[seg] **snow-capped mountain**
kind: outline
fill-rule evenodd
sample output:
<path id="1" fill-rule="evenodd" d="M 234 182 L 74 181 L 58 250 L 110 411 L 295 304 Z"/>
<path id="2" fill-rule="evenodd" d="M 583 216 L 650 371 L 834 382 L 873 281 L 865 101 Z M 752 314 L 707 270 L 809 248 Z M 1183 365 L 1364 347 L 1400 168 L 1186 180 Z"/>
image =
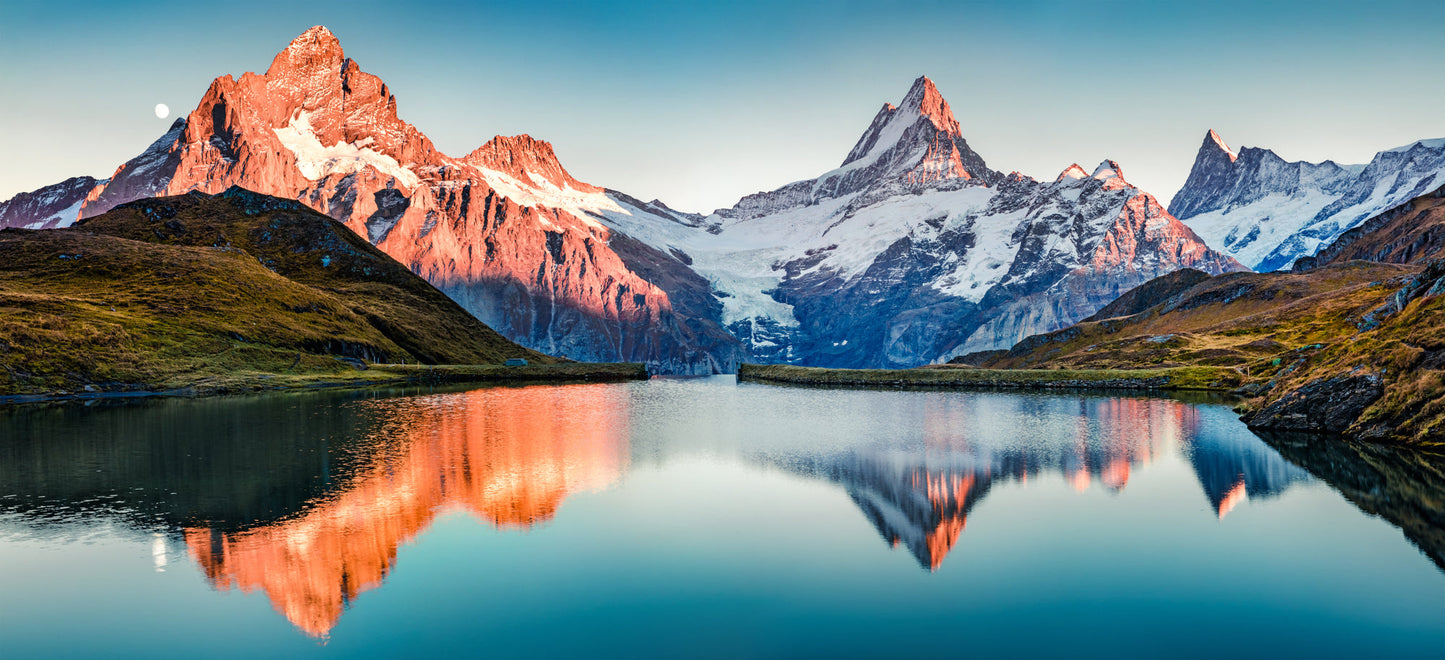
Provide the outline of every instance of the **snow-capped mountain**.
<path id="1" fill-rule="evenodd" d="M 235 185 L 274 196 L 296 199 L 341 221 L 448 294 L 488 325 L 528 347 L 581 360 L 649 362 L 657 372 L 730 372 L 743 355 L 742 345 L 714 321 L 721 306 L 679 257 L 627 239 L 597 220 L 597 212 L 628 214 L 604 189 L 577 181 L 562 166 L 548 143 L 525 136 L 498 137 L 460 159 L 440 153 L 425 135 L 397 116 L 398 101 L 379 78 L 363 72 L 328 29 L 317 25 L 299 36 L 275 57 L 266 73 L 217 77 L 193 111 L 137 157 L 120 166 L 108 182 L 60 185 L 85 189 L 78 217 L 92 217 L 128 200 L 197 190 L 215 194 Z M 657 203 L 629 208 L 638 213 L 658 213 L 657 223 L 683 222 L 688 219 Z M 30 225 L 75 198 L 69 193 L 20 220 Z M 53 225 L 70 224 L 78 209 L 66 209 Z"/>
<path id="2" fill-rule="evenodd" d="M 611 226 L 662 249 L 689 254 L 693 267 L 723 295 L 722 323 L 746 342 L 755 358 L 823 366 L 892 367 L 923 365 L 973 351 L 1007 347 L 1030 334 L 1070 325 L 1136 285 L 1179 268 L 1192 267 L 1214 273 L 1243 269 L 1236 261 L 1215 252 L 1148 195 L 1127 183 L 1118 164 L 1107 160 L 1090 173 L 1074 164 L 1051 182 L 992 171 L 959 135 L 959 124 L 933 83 L 925 77 L 916 80 L 899 106 L 885 105 L 840 167 L 819 177 L 750 196 L 697 222 L 702 230 L 679 223 L 654 224 L 651 216 L 603 214 Z"/>
<path id="3" fill-rule="evenodd" d="M 994 171 L 969 147 L 947 102 L 928 78 L 918 78 L 898 106 L 885 104 L 839 167 L 814 178 L 748 197 L 704 217 L 578 181 L 559 162 L 550 144 L 527 136 L 498 137 L 461 158 L 442 154 L 420 130 L 398 118 L 398 102 L 381 80 L 362 71 L 325 27 L 316 26 L 295 39 L 262 74 L 217 77 L 194 110 L 110 178 L 87 189 L 77 215 L 88 218 L 132 199 L 192 191 L 218 193 L 235 185 L 266 194 L 295 199 L 335 218 L 431 282 L 504 336 L 535 349 L 576 359 L 644 361 L 661 373 L 730 372 L 743 359 L 837 366 L 913 366 L 947 359 L 963 352 L 1007 347 L 1024 337 L 1070 325 L 1141 282 L 1185 266 L 1216 273 L 1242 266 L 1209 248 L 1148 195 L 1128 184 L 1119 165 L 1107 160 L 1090 174 L 1075 164 L 1049 183 Z M 68 224 L 73 190 L 16 222 Z"/>
<path id="4" fill-rule="evenodd" d="M 1328 160 L 1322 163 L 1287 162 L 1270 150 L 1246 147 L 1235 152 L 1212 129 L 1205 137 L 1185 185 L 1170 202 L 1169 210 L 1212 245 L 1258 271 L 1284 270 L 1301 257 L 1308 256 L 1372 216 L 1445 184 L 1445 138 L 1422 141 L 1380 152 L 1366 165 L 1341 165 Z"/>
<path id="5" fill-rule="evenodd" d="M 88 196 L 99 187 L 103 187 L 107 183 L 88 176 L 79 176 L 29 192 L 19 194 L 9 200 L 0 203 L 0 228 L 44 229 L 68 226 L 76 220 Z"/>

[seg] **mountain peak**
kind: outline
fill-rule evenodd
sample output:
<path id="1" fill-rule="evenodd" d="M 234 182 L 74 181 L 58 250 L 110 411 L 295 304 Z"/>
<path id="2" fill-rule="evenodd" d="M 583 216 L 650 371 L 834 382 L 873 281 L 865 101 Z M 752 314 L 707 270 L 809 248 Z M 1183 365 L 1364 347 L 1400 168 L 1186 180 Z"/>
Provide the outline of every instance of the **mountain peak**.
<path id="1" fill-rule="evenodd" d="M 1090 174 L 1075 162 L 1065 169 L 1058 177 L 1055 182 L 1063 181 L 1066 179 L 1080 180 L 1081 179 L 1089 178 Z"/>
<path id="2" fill-rule="evenodd" d="M 843 162 L 845 167 L 857 161 L 871 162 L 905 142 L 910 146 L 928 146 L 925 158 L 931 161 L 930 169 L 951 172 L 968 179 L 983 173 L 985 182 L 997 177 L 997 173 L 989 172 L 981 159 L 969 149 L 961 137 L 959 125 L 946 101 L 929 78 L 921 76 L 915 80 L 899 105 L 883 104 L 867 130 L 860 138 Z M 924 178 L 938 178 L 931 174 Z M 942 164 L 943 160 L 954 161 Z M 941 143 L 935 137 L 943 138 Z"/>
<path id="3" fill-rule="evenodd" d="M 932 80 L 925 76 L 920 76 L 914 82 L 901 104 L 901 108 L 917 112 L 932 121 L 937 129 L 955 134 L 959 134 L 959 126 L 947 102 L 939 92 Z"/>
<path id="4" fill-rule="evenodd" d="M 1227 154 L 1231 162 L 1236 161 L 1239 155 L 1226 144 L 1215 130 L 1210 129 L 1205 137 L 1204 146 L 1207 147 L 1212 143 L 1213 145 Z"/>
<path id="5" fill-rule="evenodd" d="M 267 72 L 268 76 L 296 71 L 309 72 L 319 69 L 340 71 L 344 58 L 344 53 L 339 41 L 330 30 L 320 24 L 308 29 L 291 41 L 285 49 L 277 54 Z"/>
<path id="6" fill-rule="evenodd" d="M 327 48 L 340 47 L 339 41 L 329 29 L 322 25 L 316 25 L 308 29 L 299 35 L 288 45 L 288 49 Z"/>
<path id="7" fill-rule="evenodd" d="M 1117 179 L 1120 181 L 1124 181 L 1122 170 L 1116 161 L 1106 159 L 1098 165 L 1090 177 L 1103 181 L 1107 181 Z"/>
<path id="8" fill-rule="evenodd" d="M 581 182 L 572 177 L 561 164 L 549 142 L 533 138 L 528 134 L 513 136 L 497 136 L 465 157 L 465 161 L 475 166 L 503 173 L 525 184 L 532 185 L 542 185 L 543 180 L 560 189 L 569 188 L 585 192 L 598 192 L 602 189 Z"/>

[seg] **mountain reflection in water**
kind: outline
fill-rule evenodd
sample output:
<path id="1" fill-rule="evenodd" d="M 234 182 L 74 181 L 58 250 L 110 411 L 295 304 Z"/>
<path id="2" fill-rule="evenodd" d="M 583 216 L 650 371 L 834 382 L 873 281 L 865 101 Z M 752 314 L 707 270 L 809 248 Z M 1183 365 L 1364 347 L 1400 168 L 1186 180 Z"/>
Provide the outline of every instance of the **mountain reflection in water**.
<path id="1" fill-rule="evenodd" d="M 1286 456 L 1237 428 L 1202 423 L 1200 406 L 1174 399 L 1068 395 L 967 395 L 940 393 L 836 395 L 657 381 L 650 383 L 492 388 L 441 393 L 328 394 L 154 403 L 85 410 L 67 406 L 0 412 L 0 494 L 0 513 L 58 539 L 96 521 L 116 521 L 156 536 L 158 562 L 164 561 L 166 539 L 180 540 L 215 589 L 264 593 L 277 611 L 309 636 L 326 637 L 355 598 L 380 585 L 396 563 L 398 548 L 426 531 L 440 515 L 457 510 L 497 528 L 525 529 L 552 519 L 568 496 L 621 483 L 637 456 L 663 465 L 670 457 L 698 452 L 839 486 L 889 545 L 906 549 L 925 570 L 938 571 L 961 540 L 973 509 L 1004 485 L 1055 479 L 1084 494 L 1097 489 L 1117 497 L 1162 457 L 1178 455 L 1191 467 L 1210 511 L 1221 519 L 1246 500 L 1273 497 L 1314 477 L 1285 456 L 1314 471 L 1359 506 L 1396 524 L 1439 565 L 1442 545 L 1439 469 L 1378 452 L 1321 451 L 1305 440 L 1281 444 Z M 787 406 L 907 404 L 896 439 L 869 409 L 849 413 L 874 425 L 849 437 L 825 438 L 824 410 L 800 420 Z M 669 386 L 687 395 L 670 401 Z"/>
<path id="2" fill-rule="evenodd" d="M 978 424 L 969 410 L 938 405 L 927 410 L 925 448 L 912 452 L 878 450 L 827 455 L 793 454 L 758 458 L 794 473 L 840 484 L 889 545 L 906 547 L 923 568 L 936 571 L 957 543 L 971 511 L 997 484 L 1010 481 L 1022 483 L 1049 473 L 1058 474 L 1081 494 L 1096 483 L 1111 491 L 1124 491 L 1132 475 L 1164 453 L 1179 450 L 1187 454 L 1207 499 L 1220 519 L 1247 497 L 1264 498 L 1278 495 L 1291 484 L 1309 480 L 1309 473 L 1285 461 L 1278 453 L 1254 439 L 1212 435 L 1199 429 L 1196 407 L 1176 400 L 1136 398 L 1059 398 L 1054 404 L 1078 406 L 1077 422 L 1065 437 L 1038 437 L 1019 444 L 1012 430 Z"/>
<path id="3" fill-rule="evenodd" d="M 626 402 L 615 387 L 584 386 L 487 389 L 441 396 L 383 400 L 368 404 L 369 412 L 385 422 L 374 432 L 394 449 L 357 473 L 349 488 L 293 518 L 246 531 L 224 533 L 198 526 L 183 532 L 190 552 L 216 587 L 264 591 L 279 611 L 309 635 L 324 636 L 337 622 L 348 603 L 364 591 L 379 586 L 393 564 L 398 546 L 425 530 L 439 513 L 457 508 L 498 527 L 526 528 L 550 519 L 569 493 L 605 488 L 620 476 L 627 465 Z"/>

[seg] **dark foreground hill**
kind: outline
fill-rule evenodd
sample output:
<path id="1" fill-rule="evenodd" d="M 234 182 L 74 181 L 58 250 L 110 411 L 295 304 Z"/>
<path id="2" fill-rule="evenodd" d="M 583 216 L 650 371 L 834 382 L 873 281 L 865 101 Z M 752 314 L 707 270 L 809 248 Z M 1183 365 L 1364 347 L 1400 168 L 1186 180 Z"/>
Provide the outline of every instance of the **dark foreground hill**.
<path id="1" fill-rule="evenodd" d="M 225 387 L 229 379 L 319 375 L 352 371 L 356 362 L 419 364 L 498 364 L 513 356 L 544 364 L 558 361 L 506 340 L 429 284 L 342 225 L 298 203 L 234 188 L 214 196 L 198 193 L 135 201 L 67 229 L 42 231 L 4 230 L 0 239 L 0 395 L 164 389 L 195 386 Z"/>

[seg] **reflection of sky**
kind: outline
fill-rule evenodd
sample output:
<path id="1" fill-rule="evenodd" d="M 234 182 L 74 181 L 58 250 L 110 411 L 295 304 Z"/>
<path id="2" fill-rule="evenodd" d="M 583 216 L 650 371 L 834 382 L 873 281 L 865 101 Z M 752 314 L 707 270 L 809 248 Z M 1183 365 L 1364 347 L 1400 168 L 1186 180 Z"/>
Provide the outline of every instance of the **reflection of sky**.
<path id="1" fill-rule="evenodd" d="M 1207 451 L 1243 457 L 1242 473 L 1272 455 L 1225 408 L 1154 399 L 999 394 L 803 390 L 670 379 L 622 385 L 519 389 L 346 404 L 354 409 L 386 411 L 386 423 L 368 428 L 406 440 L 332 500 L 268 527 L 235 534 L 229 540 L 240 551 L 270 553 L 292 545 L 291 568 L 327 558 L 326 536 L 307 532 L 331 525 L 341 537 L 373 540 L 389 570 L 384 583 L 349 598 L 325 648 L 329 654 L 476 653 L 549 655 L 755 656 L 760 651 L 830 655 L 957 651 L 959 640 L 974 654 L 1116 656 L 1250 654 L 1409 655 L 1445 634 L 1442 575 L 1381 520 L 1362 515 L 1334 491 L 1286 470 L 1277 472 L 1297 483 L 1262 505 L 1242 505 L 1221 522 L 1206 495 L 1196 459 Z M 0 638 L 22 652 L 48 647 L 61 627 L 106 625 L 109 634 L 68 639 L 77 650 L 125 656 L 144 653 L 162 635 L 169 648 L 286 655 L 322 650 L 273 613 L 277 588 L 263 582 L 315 578 L 319 595 L 343 587 L 333 576 L 288 570 L 285 558 L 234 584 L 254 596 L 224 598 L 200 588 L 195 547 L 174 535 L 161 544 L 166 572 L 155 572 L 157 544 L 151 535 L 104 526 L 90 534 L 93 545 L 0 536 Z M 935 573 L 920 571 L 914 558 L 880 543 L 878 526 L 858 505 L 857 493 L 909 492 L 918 472 L 988 477 L 986 496 L 968 502 L 966 526 Z M 558 485 L 563 495 L 533 517 L 536 527 L 494 526 L 505 520 L 507 484 Z M 1127 483 L 1112 487 L 1098 469 L 1080 494 L 1068 470 L 1106 466 L 1121 456 L 1131 466 Z M 371 517 L 364 507 L 401 506 L 410 513 Z M 235 563 L 220 574 L 234 577 L 247 571 Z"/>
<path id="2" fill-rule="evenodd" d="M 228 3 L 8 2 L 0 26 L 0 130 L 8 139 L 0 171 L 0 199 L 80 174 L 105 176 L 165 131 L 150 109 L 158 102 L 188 114 L 215 76 L 262 70 L 289 40 L 313 24 L 328 24 L 364 69 L 382 77 L 398 97 L 400 113 L 453 155 L 463 155 L 497 134 L 527 133 L 553 142 L 565 165 L 582 180 L 701 212 L 835 168 L 884 102 L 897 103 L 916 75 L 931 75 L 955 110 L 966 137 L 992 167 L 1049 180 L 1075 160 L 1089 168 L 1106 157 L 1120 161 L 1129 179 L 1166 201 L 1182 184 L 1206 129 L 1216 128 L 1232 146 L 1270 146 L 1289 159 L 1365 162 L 1378 150 L 1445 134 L 1438 111 L 1445 94 L 1445 48 L 1432 21 L 1440 6 L 1435 0 L 1152 2 L 1142 0 L 998 2 L 852 0 L 848 2 L 411 2 L 405 11 L 375 0 L 291 2 L 257 0 L 240 11 Z"/>

